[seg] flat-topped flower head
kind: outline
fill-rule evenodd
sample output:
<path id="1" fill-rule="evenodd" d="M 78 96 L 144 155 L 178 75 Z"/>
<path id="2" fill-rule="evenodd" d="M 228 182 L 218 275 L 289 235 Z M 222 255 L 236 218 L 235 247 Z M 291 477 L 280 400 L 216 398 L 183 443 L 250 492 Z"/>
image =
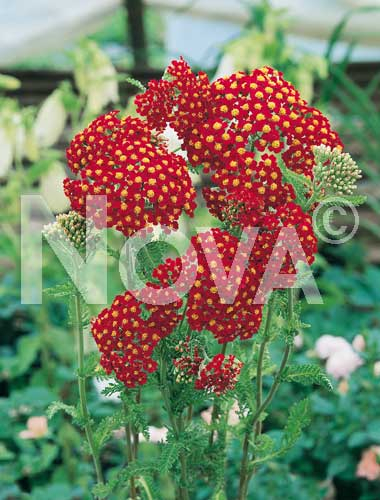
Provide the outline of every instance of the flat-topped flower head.
<path id="1" fill-rule="evenodd" d="M 72 208 L 82 215 L 86 215 L 86 199 L 92 201 L 90 215 L 98 227 L 113 227 L 127 236 L 139 230 L 160 224 L 174 229 L 178 228 L 178 220 L 183 211 L 192 217 L 195 206 L 195 194 L 185 161 L 181 156 L 169 152 L 158 140 L 146 123 L 139 119 L 130 117 L 119 119 L 116 111 L 96 119 L 81 133 L 75 137 L 67 151 L 68 164 L 72 171 L 79 176 L 75 179 L 66 178 L 64 182 L 65 193 L 70 199 Z M 107 208 L 106 213 L 94 203 L 94 195 L 106 195 Z"/>
<path id="2" fill-rule="evenodd" d="M 164 306 L 156 306 L 144 304 L 145 311 L 143 311 L 143 304 L 136 299 L 129 291 L 122 295 L 116 296 L 111 306 L 103 310 L 92 322 L 92 333 L 99 350 L 102 354 L 100 363 L 108 374 L 114 372 L 117 378 L 127 386 L 132 388 L 146 383 L 148 374 L 154 372 L 157 368 L 157 363 L 152 357 L 155 348 L 160 341 L 171 333 L 181 319 L 181 316 L 178 311 L 182 304 L 180 301 Z"/>
<path id="3" fill-rule="evenodd" d="M 163 130 L 166 124 L 170 124 L 184 140 L 183 148 L 187 151 L 190 163 L 195 166 L 203 165 L 205 171 L 214 171 L 214 180 L 219 185 L 217 173 L 227 170 L 233 181 L 239 179 L 242 184 L 254 181 L 249 167 L 256 155 L 265 152 L 280 154 L 287 167 L 312 178 L 314 162 L 312 147 L 321 144 L 342 149 L 342 144 L 336 132 L 332 130 L 329 121 L 321 112 L 304 101 L 292 84 L 284 79 L 283 74 L 269 67 L 254 70 L 250 73 L 238 72 L 210 83 L 206 75 L 202 73 L 194 74 L 185 60 L 181 59 L 171 63 L 167 70 L 165 79 L 151 84 L 146 92 L 136 98 L 137 109 L 141 115 L 146 117 L 152 127 Z"/>

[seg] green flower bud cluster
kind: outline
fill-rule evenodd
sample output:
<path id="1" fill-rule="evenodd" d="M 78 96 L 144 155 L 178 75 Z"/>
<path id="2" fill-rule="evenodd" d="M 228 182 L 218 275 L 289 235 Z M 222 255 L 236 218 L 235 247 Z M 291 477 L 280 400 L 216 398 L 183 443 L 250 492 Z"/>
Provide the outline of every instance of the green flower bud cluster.
<path id="1" fill-rule="evenodd" d="M 348 153 L 344 153 L 338 148 L 332 149 L 330 146 L 320 145 L 313 148 L 314 155 L 316 162 L 314 169 L 314 175 L 316 183 L 326 192 L 331 192 L 338 195 L 352 195 L 356 188 L 357 181 L 362 177 L 360 168 Z"/>
<path id="2" fill-rule="evenodd" d="M 67 237 L 77 250 L 84 250 L 86 246 L 87 235 L 86 232 L 86 219 L 72 210 L 68 214 L 60 214 L 56 216 L 56 222 L 45 226 L 44 231 L 44 235 L 51 237 L 58 241 L 64 241 Z M 94 223 L 90 222 L 88 224 L 88 229 L 92 229 Z"/>

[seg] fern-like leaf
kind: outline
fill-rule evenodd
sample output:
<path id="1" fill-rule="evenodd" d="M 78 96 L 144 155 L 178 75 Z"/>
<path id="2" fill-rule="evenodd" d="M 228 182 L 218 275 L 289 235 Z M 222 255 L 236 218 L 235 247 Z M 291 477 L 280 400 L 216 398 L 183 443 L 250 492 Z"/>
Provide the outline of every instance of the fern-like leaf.
<path id="1" fill-rule="evenodd" d="M 284 371 L 282 377 L 281 376 L 282 381 L 299 383 L 303 385 L 310 385 L 314 384 L 319 385 L 325 388 L 330 391 L 333 389 L 332 385 L 329 379 L 322 369 L 318 365 L 314 364 L 303 364 L 301 365 L 289 365 Z"/>
<path id="2" fill-rule="evenodd" d="M 60 401 L 56 401 L 52 403 L 51 403 L 47 409 L 47 416 L 50 420 L 57 412 L 62 411 L 69 415 L 73 418 L 77 418 L 78 414 L 77 410 L 74 406 L 70 405 L 68 405 Z"/>
<path id="3" fill-rule="evenodd" d="M 125 81 L 129 84 L 135 87 L 144 93 L 146 91 L 146 87 L 138 80 L 132 77 L 128 76 Z"/>
<path id="4" fill-rule="evenodd" d="M 283 454 L 292 448 L 301 435 L 303 428 L 310 424 L 310 401 L 306 398 L 296 403 L 291 407 L 287 423 L 284 429 L 284 432 L 281 440 L 281 444 L 280 453 Z"/>

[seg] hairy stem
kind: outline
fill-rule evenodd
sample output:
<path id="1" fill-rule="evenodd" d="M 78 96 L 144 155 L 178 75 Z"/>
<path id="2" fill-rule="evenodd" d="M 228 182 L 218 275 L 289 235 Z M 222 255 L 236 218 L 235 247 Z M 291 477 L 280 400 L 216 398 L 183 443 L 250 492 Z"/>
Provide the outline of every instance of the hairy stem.
<path id="1" fill-rule="evenodd" d="M 74 296 L 74 304 L 75 324 L 78 349 L 78 383 L 81 411 L 84 423 L 85 433 L 93 460 L 96 473 L 97 481 L 99 483 L 104 483 L 103 475 L 99 458 L 98 451 L 96 450 L 90 417 L 88 409 L 86 391 L 86 384 L 84 374 L 84 343 L 82 321 L 81 299 L 78 291 Z"/>

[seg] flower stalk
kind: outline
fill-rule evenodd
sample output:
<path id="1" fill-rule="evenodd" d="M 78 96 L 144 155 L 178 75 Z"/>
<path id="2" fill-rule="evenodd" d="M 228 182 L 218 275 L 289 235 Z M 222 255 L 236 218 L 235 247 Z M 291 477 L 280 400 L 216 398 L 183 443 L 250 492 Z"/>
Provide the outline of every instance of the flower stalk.
<path id="1" fill-rule="evenodd" d="M 161 348 L 160 353 L 160 387 L 163 398 L 165 408 L 176 439 L 179 439 L 180 435 L 184 429 L 184 424 L 182 416 L 176 418 L 172 409 L 171 400 L 171 395 L 167 375 L 167 363 Z M 182 450 L 179 455 L 181 472 L 180 470 L 180 479 L 181 483 L 178 489 L 178 500 L 189 500 L 188 488 L 187 465 L 187 460 L 186 455 Z"/>
<path id="2" fill-rule="evenodd" d="M 125 425 L 126 439 L 126 443 L 127 459 L 128 465 L 132 464 L 135 459 L 135 434 L 133 431 L 131 423 L 127 422 L 128 418 L 128 409 L 127 404 L 123 400 L 123 409 L 126 421 Z M 134 476 L 130 476 L 130 494 L 131 500 L 137 500 L 137 492 L 135 478 Z"/>
<path id="3" fill-rule="evenodd" d="M 259 353 L 257 375 L 257 392 L 256 399 L 257 407 L 256 412 L 250 420 L 250 423 L 243 442 L 243 453 L 240 476 L 239 487 L 239 500 L 243 500 L 247 499 L 248 489 L 249 483 L 255 470 L 250 462 L 254 459 L 249 460 L 249 444 L 254 429 L 254 443 L 260 435 L 262 430 L 262 424 L 261 417 L 271 403 L 281 383 L 282 375 L 288 363 L 292 350 L 292 346 L 288 344 L 285 349 L 283 355 L 280 365 L 269 392 L 266 398 L 262 402 L 262 376 L 264 355 L 266 346 L 269 340 L 268 336 L 273 314 L 273 308 L 268 306 L 268 314 L 265 329 L 264 339 L 261 345 Z M 288 325 L 291 326 L 293 322 L 294 312 L 294 294 L 292 289 L 288 289 Z"/>
<path id="4" fill-rule="evenodd" d="M 84 371 L 84 344 L 82 320 L 81 299 L 78 291 L 76 291 L 74 297 L 74 305 L 75 327 L 76 331 L 78 354 L 78 385 L 81 411 L 85 432 L 95 469 L 98 484 L 103 484 L 104 480 L 98 452 L 96 448 L 91 422 L 90 415 L 88 409 L 86 391 L 86 385 Z"/>
<path id="5" fill-rule="evenodd" d="M 216 398 L 214 401 L 213 409 L 211 417 L 211 429 L 209 439 L 209 447 L 211 447 L 213 443 L 215 436 L 215 431 L 213 427 L 214 427 L 216 421 L 220 415 L 221 408 L 219 403 Z M 227 343 L 226 343 L 222 345 L 221 353 L 223 356 L 226 354 L 227 348 Z"/>

